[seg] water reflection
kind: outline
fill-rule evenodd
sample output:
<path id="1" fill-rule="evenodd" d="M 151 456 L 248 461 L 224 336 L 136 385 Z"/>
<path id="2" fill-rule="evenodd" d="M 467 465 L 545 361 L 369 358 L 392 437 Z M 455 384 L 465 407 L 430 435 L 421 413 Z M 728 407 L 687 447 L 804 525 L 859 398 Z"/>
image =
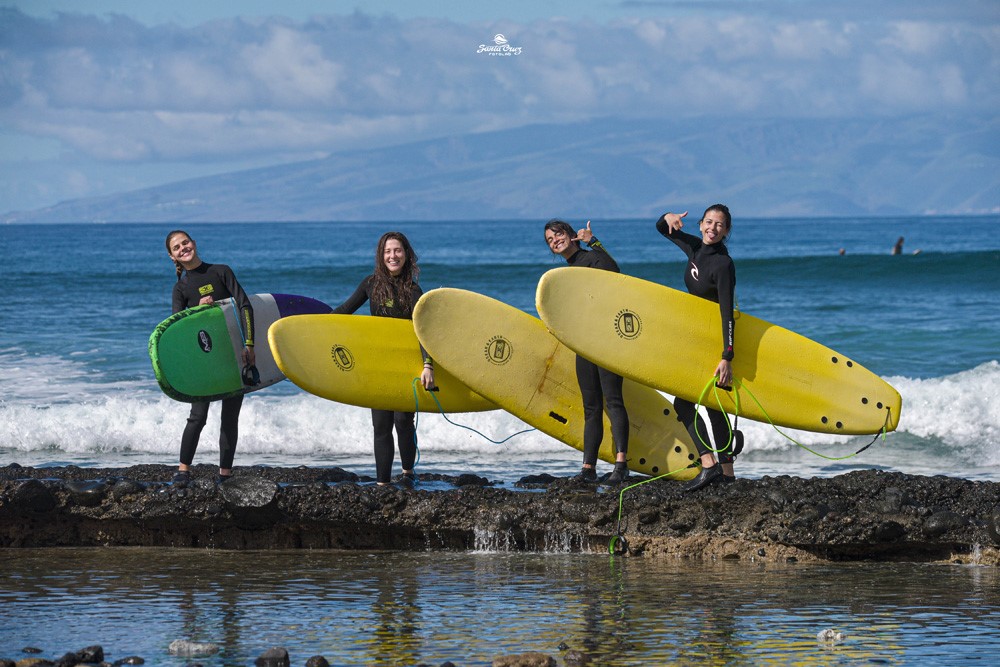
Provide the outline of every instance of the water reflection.
<path id="1" fill-rule="evenodd" d="M 602 665 L 669 664 L 911 664 L 917 662 L 963 665 L 984 662 L 1000 648 L 1000 575 L 997 568 L 894 564 L 794 564 L 698 563 L 574 554 L 463 553 L 241 552 L 173 549 L 45 549 L 0 551 L 0 609 L 0 657 L 21 658 L 21 647 L 35 645 L 51 658 L 99 642 L 111 661 L 138 653 L 150 664 L 186 664 L 186 659 L 166 656 L 168 644 L 175 639 L 217 643 L 223 651 L 200 661 L 206 665 L 248 664 L 269 646 L 286 646 L 296 665 L 318 653 L 341 665 L 441 664 L 488 665 L 499 655 L 536 650 L 558 657 L 567 649 L 584 651 Z M 828 627 L 846 634 L 836 645 L 819 642 L 816 634 Z"/>

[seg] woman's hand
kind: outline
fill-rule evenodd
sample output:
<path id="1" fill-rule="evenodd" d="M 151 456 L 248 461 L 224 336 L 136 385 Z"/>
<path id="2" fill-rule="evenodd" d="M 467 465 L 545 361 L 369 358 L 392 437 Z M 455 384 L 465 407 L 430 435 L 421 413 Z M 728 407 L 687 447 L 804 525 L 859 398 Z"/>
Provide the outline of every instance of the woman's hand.
<path id="1" fill-rule="evenodd" d="M 253 346 L 246 346 L 243 351 L 243 358 L 246 365 L 255 365 L 255 352 Z"/>
<path id="2" fill-rule="evenodd" d="M 724 359 L 719 362 L 714 375 L 718 378 L 717 383 L 718 386 L 727 390 L 731 389 L 733 377 L 731 363 L 729 360 Z"/>
<path id="3" fill-rule="evenodd" d="M 663 218 L 671 232 L 679 231 L 684 226 L 682 219 L 688 215 L 687 210 L 681 214 L 668 213 L 664 214 Z"/>
<path id="4" fill-rule="evenodd" d="M 202 297 L 201 297 L 199 301 L 199 305 L 210 305 L 214 303 L 214 299 L 213 299 L 212 295 L 207 295 Z"/>
<path id="5" fill-rule="evenodd" d="M 432 367 L 425 365 L 420 377 L 422 385 L 425 390 L 430 390 L 435 386 L 434 377 L 434 371 Z"/>
<path id="6" fill-rule="evenodd" d="M 577 231 L 576 237 L 570 240 L 586 243 L 588 243 L 593 239 L 593 234 L 590 227 L 590 221 L 588 220 L 586 224 L 586 228 L 583 228 Z"/>

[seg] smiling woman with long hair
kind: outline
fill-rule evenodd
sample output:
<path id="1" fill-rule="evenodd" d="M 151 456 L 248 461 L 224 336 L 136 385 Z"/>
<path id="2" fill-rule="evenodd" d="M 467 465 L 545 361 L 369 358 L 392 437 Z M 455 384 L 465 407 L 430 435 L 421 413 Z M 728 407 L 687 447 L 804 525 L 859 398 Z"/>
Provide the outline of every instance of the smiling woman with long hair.
<path id="1" fill-rule="evenodd" d="M 418 283 L 419 271 L 417 255 L 404 234 L 394 231 L 383 234 L 376 247 L 373 273 L 362 280 L 355 292 L 332 312 L 339 314 L 353 314 L 367 301 L 370 305 L 370 313 L 374 316 L 411 319 L 414 306 L 423 293 Z M 394 455 L 393 428 L 396 433 L 402 468 L 401 483 L 408 485 L 417 481 L 414 470 L 417 448 L 415 425 L 415 413 L 372 409 L 377 484 L 382 485 L 390 484 Z M 434 386 L 433 360 L 422 349 L 424 362 L 420 377 L 422 385 L 428 389 Z"/>

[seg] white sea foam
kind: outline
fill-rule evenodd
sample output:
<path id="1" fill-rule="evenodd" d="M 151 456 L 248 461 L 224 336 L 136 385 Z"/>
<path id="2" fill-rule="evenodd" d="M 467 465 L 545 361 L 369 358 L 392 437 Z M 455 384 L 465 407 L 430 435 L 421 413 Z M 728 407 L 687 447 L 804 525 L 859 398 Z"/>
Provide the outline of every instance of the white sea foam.
<path id="1" fill-rule="evenodd" d="M 1000 479 L 1000 382 L 1000 364 L 994 361 L 955 375 L 931 379 L 887 378 L 904 396 L 899 428 L 859 456 L 842 462 L 834 460 L 854 453 L 872 438 L 836 436 L 789 430 L 783 435 L 768 424 L 739 420 L 748 447 L 739 464 L 746 474 L 830 474 L 854 467 L 880 467 L 922 474 L 944 473 Z M 6 389 L 14 384 L 5 372 L 0 387 L 6 397 L 0 404 L 0 459 L 33 465 L 70 461 L 82 465 L 114 465 L 144 462 L 174 462 L 189 407 L 162 395 L 147 383 L 96 383 L 81 377 L 74 362 L 55 358 L 33 358 L 25 367 L 32 379 L 31 398 L 11 398 Z M 246 397 L 241 417 L 238 464 L 371 466 L 371 426 L 369 410 L 327 401 L 298 391 L 286 382 L 281 390 L 268 389 Z M 504 411 L 447 415 L 420 413 L 417 425 L 423 466 L 442 466 L 442 470 L 491 474 L 498 471 L 526 474 L 572 470 L 579 466 L 580 453 L 537 431 L 522 433 L 501 444 L 491 442 L 531 428 Z M 218 412 L 214 407 L 203 434 L 197 462 L 212 462 L 218 449 Z"/>

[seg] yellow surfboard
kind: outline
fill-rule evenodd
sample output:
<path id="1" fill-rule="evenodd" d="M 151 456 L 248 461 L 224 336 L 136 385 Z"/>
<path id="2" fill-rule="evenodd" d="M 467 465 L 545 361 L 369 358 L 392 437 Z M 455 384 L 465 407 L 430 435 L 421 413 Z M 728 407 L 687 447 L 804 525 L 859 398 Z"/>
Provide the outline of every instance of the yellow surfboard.
<path id="1" fill-rule="evenodd" d="M 619 374 L 668 393 L 697 402 L 718 365 L 722 349 L 721 321 L 718 304 L 662 285 L 618 273 L 563 267 L 545 272 L 537 286 L 536 305 L 541 318 L 556 337 L 583 356 Z M 737 313 L 733 364 L 734 382 L 732 391 L 718 391 L 724 411 L 751 419 L 808 431 L 838 434 L 869 434 L 897 428 L 901 406 L 900 394 L 881 378 L 844 355 L 782 327 L 743 313 Z M 708 391 L 702 402 L 712 407 L 720 406 L 713 388 Z"/>
<path id="2" fill-rule="evenodd" d="M 579 450 L 583 449 L 583 407 L 575 369 L 575 353 L 550 334 L 540 320 L 507 304 L 470 291 L 442 287 L 426 292 L 414 308 L 414 325 L 418 338 L 431 355 L 477 392 L 537 429 Z M 672 474 L 675 479 L 689 479 L 697 475 L 697 469 L 687 467 L 698 458 L 688 433 L 677 419 L 671 404 L 661 393 L 626 379 L 624 385 L 624 398 L 630 421 L 628 460 L 630 470 L 650 475 Z M 614 463 L 615 452 L 608 420 L 605 414 L 605 433 L 599 452 L 601 460 Z"/>
<path id="3" fill-rule="evenodd" d="M 376 409 L 410 412 L 472 412 L 499 409 L 496 405 L 474 392 L 437 363 L 435 369 L 436 389 L 433 396 L 417 380 L 423 367 L 423 360 L 411 320 L 359 315 L 322 314 L 293 316 L 277 320 L 268 331 L 269 344 L 277 365 L 288 379 L 307 392 L 337 402 Z"/>

